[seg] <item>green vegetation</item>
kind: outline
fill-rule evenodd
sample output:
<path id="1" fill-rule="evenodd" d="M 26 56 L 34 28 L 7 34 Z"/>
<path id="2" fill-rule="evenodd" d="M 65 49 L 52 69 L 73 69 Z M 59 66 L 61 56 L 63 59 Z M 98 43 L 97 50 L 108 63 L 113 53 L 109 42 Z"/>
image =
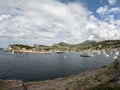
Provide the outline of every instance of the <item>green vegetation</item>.
<path id="1" fill-rule="evenodd" d="M 33 47 L 27 45 L 19 44 L 14 44 L 9 46 L 13 47 L 11 48 L 19 47 L 21 50 L 23 48 L 28 49 L 32 49 Z"/>
<path id="2" fill-rule="evenodd" d="M 119 48 L 120 46 L 120 40 L 108 40 L 99 42 L 87 40 L 88 41 L 83 42 L 79 44 L 73 44 L 75 45 L 65 43 L 63 42 L 57 43 L 59 44 L 54 44 L 51 46 L 39 45 L 35 44 L 33 47 L 31 46 L 19 44 L 9 45 L 16 50 L 19 50 L 19 48 L 22 49 L 24 48 L 28 50 L 31 49 L 31 50 L 34 49 L 38 51 L 44 51 L 42 50 L 47 51 L 53 50 L 68 51 L 80 51 L 84 50 L 82 51 L 87 50 L 99 50 L 106 49 L 104 50 L 109 49 L 109 50 L 115 48 Z"/>
<path id="3" fill-rule="evenodd" d="M 111 48 L 109 49 L 116 48 L 120 47 L 120 40 L 108 40 L 100 42 L 99 42 L 91 46 L 90 48 L 95 49 L 104 49 Z"/>
<path id="4" fill-rule="evenodd" d="M 97 43 L 96 41 L 92 40 L 87 40 L 83 42 L 82 41 L 81 45 L 93 45 Z"/>
<path id="5" fill-rule="evenodd" d="M 107 40 L 105 41 L 97 42 L 93 41 L 89 42 L 91 41 L 86 41 L 81 44 L 73 46 L 75 48 L 77 48 L 77 50 L 86 50 L 91 49 L 92 50 L 96 50 L 109 49 L 109 50 L 115 48 L 119 48 L 120 46 L 120 40 Z"/>
<path id="6" fill-rule="evenodd" d="M 57 50 L 63 50 L 61 51 L 69 50 L 69 46 L 71 45 L 67 44 L 60 42 L 62 43 L 54 44 L 52 47 L 52 49 Z"/>
<path id="7" fill-rule="evenodd" d="M 51 47 L 44 47 L 43 50 L 48 51 L 49 51 L 53 48 Z"/>
<path id="8" fill-rule="evenodd" d="M 63 42 L 61 42 L 56 45 L 67 47 L 69 47 L 73 45 L 69 44 Z"/>

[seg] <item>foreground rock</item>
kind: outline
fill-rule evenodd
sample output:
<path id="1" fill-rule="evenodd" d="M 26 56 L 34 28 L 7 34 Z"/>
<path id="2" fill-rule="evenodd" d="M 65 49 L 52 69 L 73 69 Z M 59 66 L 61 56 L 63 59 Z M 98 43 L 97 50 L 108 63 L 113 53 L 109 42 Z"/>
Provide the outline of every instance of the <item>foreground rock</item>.
<path id="1" fill-rule="evenodd" d="M 113 86 L 119 86 L 120 84 L 120 56 L 118 56 L 118 58 L 111 64 L 107 66 L 102 67 L 97 69 L 91 70 L 78 74 L 62 78 L 58 78 L 53 80 L 40 81 L 36 82 L 31 82 L 23 83 L 22 81 L 12 80 L 8 80 L 2 81 L 3 83 L 3 87 L 2 85 L 3 90 L 83 90 L 89 88 L 91 88 L 104 83 L 108 83 Z"/>
<path id="2" fill-rule="evenodd" d="M 19 80 L 4 80 L 0 81 L 0 90 L 27 90 L 25 85 L 24 85 L 23 81 Z"/>

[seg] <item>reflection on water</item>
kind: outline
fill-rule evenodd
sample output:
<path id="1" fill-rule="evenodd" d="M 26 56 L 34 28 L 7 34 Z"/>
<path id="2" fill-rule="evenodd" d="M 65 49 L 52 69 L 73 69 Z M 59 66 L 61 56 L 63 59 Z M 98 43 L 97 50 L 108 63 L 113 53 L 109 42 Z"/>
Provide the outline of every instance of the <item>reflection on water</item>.
<path id="1" fill-rule="evenodd" d="M 54 54 L 32 54 L 18 53 L 14 53 L 14 55 L 10 54 L 12 53 L 4 52 L 0 51 L 0 79 L 20 79 L 24 81 L 35 81 L 51 79 L 55 78 L 60 77 L 68 76 L 69 75 L 78 73 L 91 69 L 99 67 L 106 65 L 107 65 L 113 61 L 113 55 L 108 56 L 110 57 L 106 57 L 103 55 L 99 55 L 97 54 L 90 57 L 80 57 L 80 53 L 72 53 L 58 54 L 52 53 Z"/>

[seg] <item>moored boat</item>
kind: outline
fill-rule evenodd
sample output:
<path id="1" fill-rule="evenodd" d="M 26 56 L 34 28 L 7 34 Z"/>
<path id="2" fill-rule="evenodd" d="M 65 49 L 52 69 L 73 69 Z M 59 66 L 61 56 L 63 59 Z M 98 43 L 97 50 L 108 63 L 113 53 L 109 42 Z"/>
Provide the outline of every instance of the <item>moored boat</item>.
<path id="1" fill-rule="evenodd" d="M 80 55 L 80 57 L 91 57 L 88 55 Z"/>
<path id="2" fill-rule="evenodd" d="M 55 52 L 58 54 L 64 54 L 64 52 L 58 51 L 60 52 Z"/>

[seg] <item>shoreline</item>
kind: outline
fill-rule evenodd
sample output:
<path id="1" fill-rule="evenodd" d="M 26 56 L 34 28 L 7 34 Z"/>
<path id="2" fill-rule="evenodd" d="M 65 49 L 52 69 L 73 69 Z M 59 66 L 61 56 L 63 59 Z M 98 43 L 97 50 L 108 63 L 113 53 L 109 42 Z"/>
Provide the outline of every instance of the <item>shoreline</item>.
<path id="1" fill-rule="evenodd" d="M 20 51 L 16 50 L 13 52 L 17 53 L 21 53 L 32 54 L 47 54 L 56 53 L 54 52 L 48 52 L 44 51 L 40 52 L 34 51 L 26 51 L 18 50 Z M 12 51 L 3 50 L 3 52 L 10 52 Z"/>
<path id="2" fill-rule="evenodd" d="M 91 53 L 100 53 L 98 54 L 102 53 L 100 54 L 105 53 L 118 52 L 120 52 L 120 50 L 116 50 L 116 49 L 109 51 L 102 49 L 104 50 L 96 50 L 92 49 L 94 50 L 88 50 L 90 49 L 86 50 L 74 51 L 65 50 L 67 51 L 52 50 L 48 51 L 43 51 L 45 50 L 41 51 L 36 51 L 29 49 L 31 50 L 24 50 L 20 49 L 22 50 L 17 50 L 13 49 L 14 52 L 27 53 L 50 53 L 63 52 L 79 52 L 88 53 L 86 52 Z M 3 48 L 2 51 L 7 52 L 12 52 L 12 50 L 11 49 Z"/>
<path id="3" fill-rule="evenodd" d="M 20 53 L 33 54 L 50 54 L 55 52 L 35 52 L 23 51 L 16 51 L 14 52 Z"/>

